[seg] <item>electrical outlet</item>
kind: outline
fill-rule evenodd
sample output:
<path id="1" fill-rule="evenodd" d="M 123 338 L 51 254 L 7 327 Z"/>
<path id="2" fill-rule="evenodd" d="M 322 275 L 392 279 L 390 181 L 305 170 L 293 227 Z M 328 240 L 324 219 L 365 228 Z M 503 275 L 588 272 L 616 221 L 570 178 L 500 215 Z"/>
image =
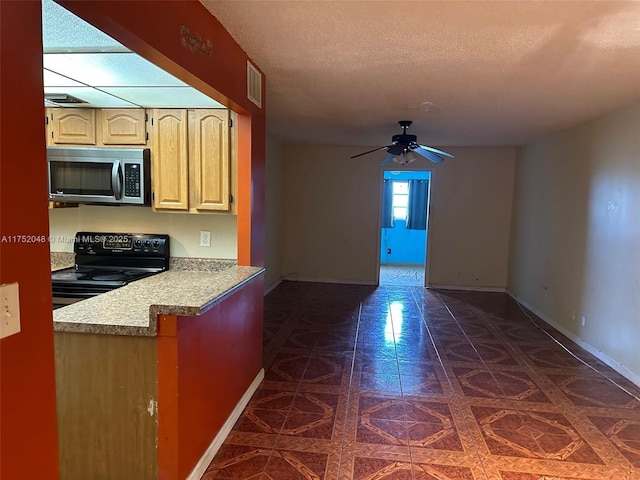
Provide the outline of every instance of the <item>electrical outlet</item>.
<path id="1" fill-rule="evenodd" d="M 8 336 L 13 335 L 20 332 L 19 288 L 17 282 L 0 285 L 0 338 L 4 338 Z"/>
<path id="2" fill-rule="evenodd" d="M 210 247 L 211 245 L 211 233 L 210 231 L 202 230 L 204 231 L 200 231 L 200 246 L 205 247 Z"/>

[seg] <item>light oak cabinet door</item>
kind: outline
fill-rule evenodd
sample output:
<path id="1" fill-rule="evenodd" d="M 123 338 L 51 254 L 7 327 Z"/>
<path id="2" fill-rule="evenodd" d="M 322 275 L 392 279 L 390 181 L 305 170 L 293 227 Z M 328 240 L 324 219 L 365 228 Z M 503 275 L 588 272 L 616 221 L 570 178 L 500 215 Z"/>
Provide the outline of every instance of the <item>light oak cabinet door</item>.
<path id="1" fill-rule="evenodd" d="M 188 210 L 188 186 L 189 182 L 188 173 L 188 126 L 187 109 L 153 109 L 151 117 L 151 143 L 153 195 L 153 207 L 157 209 L 180 210 Z"/>
<path id="2" fill-rule="evenodd" d="M 198 109 L 189 112 L 190 152 L 189 164 L 190 170 L 190 207 L 200 211 L 228 211 L 230 207 L 230 157 L 229 134 L 229 111 L 225 109 Z"/>
<path id="3" fill-rule="evenodd" d="M 48 112 L 50 128 L 50 137 L 47 144 L 54 145 L 96 145 L 96 120 L 95 109 L 77 108 L 49 108 Z"/>
<path id="4" fill-rule="evenodd" d="M 146 133 L 146 114 L 144 109 L 103 109 L 99 111 L 98 124 L 101 125 L 101 144 L 108 146 L 143 146 L 147 144 Z"/>

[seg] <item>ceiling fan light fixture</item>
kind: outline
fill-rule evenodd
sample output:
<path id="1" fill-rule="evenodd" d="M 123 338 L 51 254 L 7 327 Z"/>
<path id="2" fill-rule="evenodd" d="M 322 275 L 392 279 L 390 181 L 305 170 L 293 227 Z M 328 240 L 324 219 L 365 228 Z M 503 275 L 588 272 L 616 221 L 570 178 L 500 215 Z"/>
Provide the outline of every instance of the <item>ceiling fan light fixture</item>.
<path id="1" fill-rule="evenodd" d="M 401 165 L 405 165 L 413 162 L 418 159 L 418 155 L 416 153 L 409 149 L 405 149 L 400 155 L 395 156 L 393 160 Z"/>

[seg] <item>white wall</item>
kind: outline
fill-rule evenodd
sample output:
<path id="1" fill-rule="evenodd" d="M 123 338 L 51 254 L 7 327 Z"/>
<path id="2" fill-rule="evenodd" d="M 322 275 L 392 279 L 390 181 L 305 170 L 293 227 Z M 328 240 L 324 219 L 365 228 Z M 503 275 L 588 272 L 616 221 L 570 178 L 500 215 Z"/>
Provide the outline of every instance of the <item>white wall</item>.
<path id="1" fill-rule="evenodd" d="M 377 278 L 376 264 L 379 250 L 379 227 L 382 153 L 352 159 L 348 158 L 367 147 L 339 147 L 286 145 L 284 149 L 284 252 L 283 275 L 293 279 L 363 283 L 374 284 Z M 430 169 L 432 173 L 431 206 L 429 232 L 431 237 L 429 279 L 431 284 L 475 288 L 506 288 L 509 232 L 515 150 L 510 148 L 455 148 L 450 150 L 457 157 L 438 165 L 426 161 L 409 165 L 413 169 Z"/>
<path id="2" fill-rule="evenodd" d="M 73 244 L 64 238 L 74 238 L 76 231 L 97 231 L 131 233 L 165 233 L 171 236 L 171 256 L 176 257 L 190 257 L 232 259 L 237 259 L 237 226 L 236 215 L 211 214 L 153 213 L 150 207 L 122 206 L 103 206 L 81 205 L 76 208 L 61 208 L 49 210 L 50 235 L 52 239 L 51 251 L 62 252 L 73 252 Z M 209 230 L 211 234 L 211 247 L 199 247 L 200 230 Z"/>
<path id="3" fill-rule="evenodd" d="M 640 356 L 637 351 L 640 340 L 640 208 L 640 106 L 619 111 L 577 127 L 547 137 L 519 150 L 517 155 L 510 251 L 509 290 L 543 317 L 601 357 L 637 383 L 640 379 Z M 585 327 L 581 326 L 581 315 L 585 315 Z"/>
<path id="4" fill-rule="evenodd" d="M 267 135 L 266 148 L 265 183 L 266 183 L 265 194 L 265 288 L 267 292 L 275 286 L 282 276 L 283 251 L 282 246 L 282 228 L 284 215 L 282 198 L 283 180 L 282 158 L 283 152 L 280 144 L 273 136 Z"/>

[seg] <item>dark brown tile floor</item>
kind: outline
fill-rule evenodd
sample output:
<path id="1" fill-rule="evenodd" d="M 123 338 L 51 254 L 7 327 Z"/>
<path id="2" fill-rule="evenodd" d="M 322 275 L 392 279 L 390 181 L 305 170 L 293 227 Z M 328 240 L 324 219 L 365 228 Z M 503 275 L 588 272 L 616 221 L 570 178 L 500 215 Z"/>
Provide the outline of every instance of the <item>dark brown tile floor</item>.
<path id="1" fill-rule="evenodd" d="M 381 287 L 285 282 L 265 297 L 265 379 L 206 472 L 202 480 L 243 479 L 337 479 L 380 480 L 384 479 L 597 480 L 640 479 L 640 390 L 533 316 L 534 320 L 577 355 L 572 356 L 533 323 L 518 305 L 505 294 L 427 290 L 417 287 Z"/>

